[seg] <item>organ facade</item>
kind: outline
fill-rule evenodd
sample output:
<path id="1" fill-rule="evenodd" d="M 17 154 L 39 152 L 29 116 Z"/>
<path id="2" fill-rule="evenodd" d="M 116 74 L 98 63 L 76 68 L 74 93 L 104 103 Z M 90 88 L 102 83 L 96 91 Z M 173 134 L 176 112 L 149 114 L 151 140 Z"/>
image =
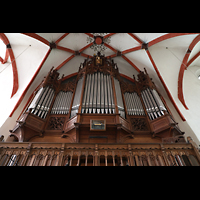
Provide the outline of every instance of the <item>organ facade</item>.
<path id="1" fill-rule="evenodd" d="M 167 105 L 150 77 L 145 69 L 132 79 L 124 76 L 120 75 L 117 65 L 113 60 L 98 53 L 98 54 L 85 60 L 80 66 L 77 74 L 66 79 L 52 68 L 34 93 L 33 97 L 24 109 L 23 113 L 19 117 L 14 128 L 10 132 L 10 138 L 14 138 L 12 142 L 5 142 L 0 143 L 0 165 L 6 165 L 49 166 L 53 165 L 72 166 L 88 166 L 92 165 L 97 166 L 114 166 L 118 165 L 123 166 L 152 166 L 176 165 L 180 166 L 189 165 L 199 165 L 200 159 L 198 149 L 189 137 L 187 142 L 183 133 L 180 129 Z"/>

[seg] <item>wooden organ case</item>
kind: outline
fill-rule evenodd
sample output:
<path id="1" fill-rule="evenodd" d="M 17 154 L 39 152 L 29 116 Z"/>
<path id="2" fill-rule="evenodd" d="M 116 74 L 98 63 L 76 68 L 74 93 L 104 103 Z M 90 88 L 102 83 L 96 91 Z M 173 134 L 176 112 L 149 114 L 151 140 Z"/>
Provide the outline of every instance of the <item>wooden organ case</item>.
<path id="1" fill-rule="evenodd" d="M 97 55 L 87 59 L 81 64 L 77 75 L 67 79 L 59 78 L 59 73 L 52 68 L 40 85 L 31 101 L 28 105 L 23 114 L 19 117 L 13 130 L 10 130 L 10 136 L 14 136 L 14 141 L 23 142 L 51 142 L 74 143 L 160 143 L 164 141 L 172 142 L 185 142 L 183 135 L 184 134 L 179 128 L 166 104 L 146 70 L 139 73 L 137 79 L 133 75 L 133 79 L 127 79 L 121 76 L 116 63 L 112 60 L 103 56 L 98 53 Z"/>

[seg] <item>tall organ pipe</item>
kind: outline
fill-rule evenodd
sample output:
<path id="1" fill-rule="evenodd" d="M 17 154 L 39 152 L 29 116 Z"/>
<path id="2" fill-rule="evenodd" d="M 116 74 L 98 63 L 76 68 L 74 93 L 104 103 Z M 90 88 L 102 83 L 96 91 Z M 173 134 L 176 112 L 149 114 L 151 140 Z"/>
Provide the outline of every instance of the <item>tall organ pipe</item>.
<path id="1" fill-rule="evenodd" d="M 126 105 L 127 109 L 128 116 L 129 115 L 145 115 L 144 111 L 140 98 L 136 92 L 130 93 L 126 92 L 124 95 Z"/>
<path id="2" fill-rule="evenodd" d="M 82 113 L 95 113 L 99 114 L 102 113 L 110 114 L 115 113 L 114 99 L 113 94 L 110 75 L 106 75 L 100 72 L 97 72 L 93 74 L 87 74 L 86 79 L 84 92 L 83 96 L 82 109 Z"/>
<path id="3" fill-rule="evenodd" d="M 124 119 L 125 117 L 125 113 L 122 97 L 122 95 L 119 82 L 116 78 L 114 78 L 114 82 L 116 94 L 117 100 L 117 105 L 119 113 Z"/>
<path id="4" fill-rule="evenodd" d="M 105 90 L 104 86 L 103 73 L 101 73 L 101 111 L 102 115 L 104 112 L 104 108 L 105 100 L 104 102 L 105 97 L 104 92 L 105 92 L 104 88 Z"/>
<path id="5" fill-rule="evenodd" d="M 54 89 L 53 89 L 48 86 L 44 88 L 43 87 L 41 88 L 40 89 L 37 93 L 30 106 L 29 105 L 29 110 L 31 107 L 31 113 L 41 118 L 45 119 L 48 112 L 54 96 Z"/>
<path id="6" fill-rule="evenodd" d="M 141 94 L 142 94 L 142 98 L 145 104 L 145 106 L 151 120 L 155 119 L 163 115 L 164 115 L 164 114 L 163 110 L 167 110 L 166 109 L 159 96 L 156 90 L 148 88 L 144 90 L 143 90 Z"/>
<path id="7" fill-rule="evenodd" d="M 83 81 L 83 77 L 79 79 L 78 82 L 76 89 L 75 95 L 74 98 L 72 107 L 71 112 L 71 117 L 75 116 L 75 115 L 78 111 L 80 104 L 81 89 L 82 87 Z"/>

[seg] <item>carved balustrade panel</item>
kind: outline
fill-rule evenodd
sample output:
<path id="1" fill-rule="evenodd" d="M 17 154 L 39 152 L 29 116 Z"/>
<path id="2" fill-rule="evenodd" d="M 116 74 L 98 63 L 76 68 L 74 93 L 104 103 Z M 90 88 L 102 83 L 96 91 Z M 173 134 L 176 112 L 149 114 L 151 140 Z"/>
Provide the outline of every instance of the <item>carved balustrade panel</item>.
<path id="1" fill-rule="evenodd" d="M 2 142 L 0 145 L 0 166 L 70 166 L 191 166 L 195 166 L 199 164 L 198 156 L 194 150 L 193 146 L 189 143 L 169 144 L 170 143 L 162 144 L 92 144 L 70 143 L 10 143 Z"/>

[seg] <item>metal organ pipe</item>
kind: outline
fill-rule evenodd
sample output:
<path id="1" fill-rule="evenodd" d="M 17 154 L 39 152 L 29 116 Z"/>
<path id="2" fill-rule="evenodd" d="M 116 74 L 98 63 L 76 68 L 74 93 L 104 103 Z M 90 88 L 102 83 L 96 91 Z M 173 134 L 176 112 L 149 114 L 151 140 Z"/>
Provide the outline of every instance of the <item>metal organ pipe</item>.
<path id="1" fill-rule="evenodd" d="M 123 103 L 121 90 L 119 81 L 118 80 L 114 78 L 115 89 L 116 91 L 117 103 L 119 114 L 124 118 L 125 118 L 125 114 L 124 107 Z"/>
<path id="2" fill-rule="evenodd" d="M 30 106 L 29 105 L 29 110 L 31 107 L 31 113 L 38 116 L 39 117 L 45 119 L 48 112 L 54 96 L 55 90 L 51 88 L 48 86 L 44 88 L 43 87 L 41 88 L 40 89 L 33 100 Z"/>
<path id="3" fill-rule="evenodd" d="M 104 92 L 105 91 L 104 88 L 105 90 L 104 86 L 103 73 L 101 73 L 101 112 L 103 115 L 104 111 L 104 103 L 105 105 L 104 100 L 105 99 Z"/>
<path id="4" fill-rule="evenodd" d="M 87 74 L 83 98 L 82 107 L 82 113 L 95 113 L 99 114 L 102 113 L 111 114 L 115 113 L 114 100 L 111 82 L 111 78 L 110 75 L 106 75 L 100 72 L 97 72 L 93 74 Z"/>
<path id="5" fill-rule="evenodd" d="M 71 101 L 73 93 L 71 91 L 63 92 L 65 91 L 60 91 L 56 97 L 55 101 L 51 110 L 51 114 L 68 114 L 69 112 Z"/>
<path id="6" fill-rule="evenodd" d="M 158 94 L 156 90 L 153 89 L 152 92 L 152 94 L 159 108 L 161 113 L 163 114 L 161 115 L 164 115 L 163 110 L 167 111 L 166 110 L 166 109 L 163 103 Z"/>
<path id="7" fill-rule="evenodd" d="M 32 108 L 34 109 L 36 106 L 38 102 L 41 97 L 44 90 L 43 86 L 42 88 L 40 88 L 33 100 L 29 107 L 29 109 Z"/>
<path id="8" fill-rule="evenodd" d="M 103 75 L 104 79 L 104 89 L 105 103 L 104 101 L 105 112 L 107 115 L 108 111 L 108 99 L 107 86 L 106 75 Z"/>
<path id="9" fill-rule="evenodd" d="M 93 113 L 96 113 L 96 105 L 97 91 L 97 73 L 93 74 L 95 75 L 94 82 L 94 87 L 93 92 L 94 90 L 93 95 Z"/>
<path id="10" fill-rule="evenodd" d="M 93 91 L 94 83 L 94 74 L 92 74 L 91 77 L 91 86 L 89 100 L 89 113 L 92 113 L 92 107 L 93 103 L 92 105 L 93 99 L 93 95 L 94 89 Z"/>
<path id="11" fill-rule="evenodd" d="M 124 95 L 126 105 L 127 109 L 128 116 L 129 115 L 145 115 L 145 114 L 140 98 L 136 92 L 131 93 L 127 92 Z"/>
<path id="12" fill-rule="evenodd" d="M 155 119 L 163 115 L 164 115 L 164 114 L 163 110 L 167 110 L 166 109 L 159 96 L 156 90 L 148 88 L 146 89 L 141 92 L 143 101 L 144 101 L 145 106 L 148 114 L 151 120 Z"/>
<path id="13" fill-rule="evenodd" d="M 81 90 L 83 82 L 83 77 L 79 79 L 78 82 L 76 89 L 76 91 L 74 97 L 72 108 L 71 113 L 71 117 L 75 116 L 75 115 L 78 111 L 80 104 Z"/>

